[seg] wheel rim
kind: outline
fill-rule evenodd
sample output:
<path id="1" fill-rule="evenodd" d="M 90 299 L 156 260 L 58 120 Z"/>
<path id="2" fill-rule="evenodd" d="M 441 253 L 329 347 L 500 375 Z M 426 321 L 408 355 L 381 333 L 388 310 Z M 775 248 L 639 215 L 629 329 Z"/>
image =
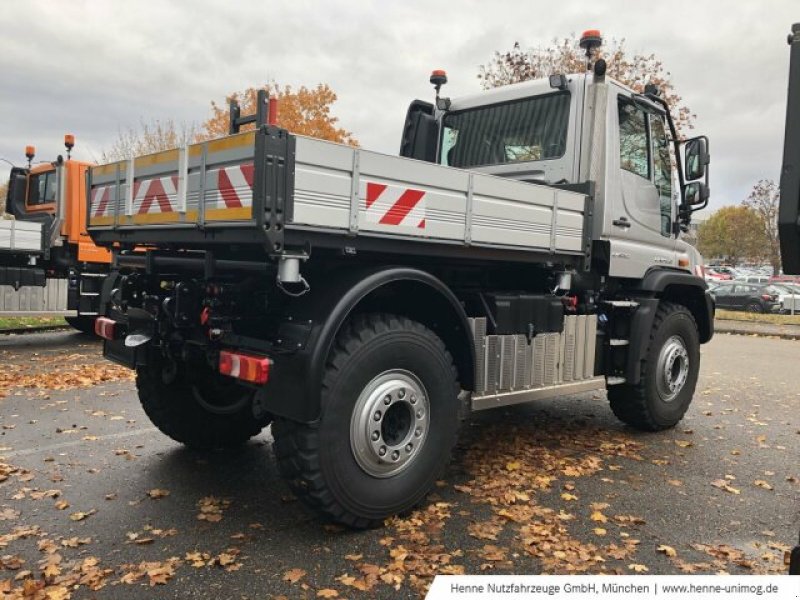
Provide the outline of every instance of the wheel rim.
<path id="1" fill-rule="evenodd" d="M 209 378 L 203 377 L 200 381 L 191 384 L 191 392 L 197 403 L 208 412 L 219 415 L 227 415 L 239 412 L 251 401 L 252 392 L 238 384 L 232 378 L 228 381 L 222 380 L 220 375 L 213 375 Z"/>
<path id="2" fill-rule="evenodd" d="M 393 476 L 409 467 L 419 456 L 429 428 L 429 400 L 422 382 L 411 372 L 397 369 L 384 372 L 370 381 L 360 393 L 351 417 L 350 438 L 352 452 L 358 464 L 367 474 L 380 478 Z"/>
<path id="3" fill-rule="evenodd" d="M 687 380 L 689 372 L 689 357 L 683 339 L 677 335 L 669 338 L 660 351 L 657 364 L 657 387 L 661 399 L 666 402 L 670 402 L 674 400 L 683 388 Z"/>

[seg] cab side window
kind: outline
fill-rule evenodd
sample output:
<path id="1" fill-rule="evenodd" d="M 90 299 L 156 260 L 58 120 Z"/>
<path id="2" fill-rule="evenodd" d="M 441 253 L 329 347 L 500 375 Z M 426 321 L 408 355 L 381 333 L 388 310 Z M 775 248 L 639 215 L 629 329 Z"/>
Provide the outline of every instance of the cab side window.
<path id="1" fill-rule="evenodd" d="M 622 169 L 629 171 L 646 179 L 650 179 L 650 145 L 648 131 L 648 114 L 630 101 L 620 98 L 618 106 L 619 124 L 620 163 Z"/>
<path id="2" fill-rule="evenodd" d="M 672 232 L 672 176 L 669 143 L 663 121 L 660 115 L 650 114 L 650 121 L 652 142 L 654 174 L 653 180 L 659 196 L 661 219 L 661 235 L 669 237 Z"/>

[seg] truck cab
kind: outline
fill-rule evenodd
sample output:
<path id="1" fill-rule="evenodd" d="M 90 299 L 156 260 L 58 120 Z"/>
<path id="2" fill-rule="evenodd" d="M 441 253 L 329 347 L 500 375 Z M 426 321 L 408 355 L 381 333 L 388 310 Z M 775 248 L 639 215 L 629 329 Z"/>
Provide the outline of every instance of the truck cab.
<path id="1" fill-rule="evenodd" d="M 28 168 L 15 167 L 11 170 L 6 201 L 6 213 L 14 218 L 3 222 L 3 227 L 9 230 L 9 241 L 22 239 L 18 234 L 25 232 L 32 242 L 24 246 L 9 243 L 5 248 L 0 247 L 0 285 L 10 287 L 1 296 L 0 311 L 24 313 L 78 311 L 66 320 L 81 330 L 91 331 L 93 320 L 96 315 L 100 284 L 111 260 L 111 252 L 93 243 L 86 230 L 87 219 L 85 198 L 88 163 L 59 156 L 56 161 L 34 164 L 35 147 L 27 146 Z M 67 134 L 65 144 L 69 153 L 74 145 L 74 136 Z"/>
<path id="2" fill-rule="evenodd" d="M 680 142 L 667 106 L 654 88 L 642 94 L 604 75 L 605 64 L 600 59 L 592 72 L 562 75 L 504 86 L 457 99 L 437 98 L 437 105 L 417 100 L 409 107 L 400 155 L 517 180 L 569 188 L 592 182 L 595 253 L 604 272 L 612 277 L 638 278 L 654 267 L 674 268 L 702 276 L 702 259 L 696 249 L 680 239 L 680 231 L 688 225 L 691 213 L 704 207 L 708 200 L 708 140 L 703 136 Z M 687 181 L 682 159 L 692 168 L 691 181 Z"/>

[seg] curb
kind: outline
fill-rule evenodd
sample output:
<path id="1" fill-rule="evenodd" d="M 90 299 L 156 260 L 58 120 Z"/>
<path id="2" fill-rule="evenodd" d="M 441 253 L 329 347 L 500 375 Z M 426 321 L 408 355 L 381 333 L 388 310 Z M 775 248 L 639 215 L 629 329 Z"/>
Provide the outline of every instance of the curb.
<path id="1" fill-rule="evenodd" d="M 15 335 L 31 333 L 37 333 L 58 331 L 69 330 L 73 328 L 69 325 L 65 324 L 63 325 L 51 325 L 27 327 L 18 328 L 0 329 L 0 335 Z"/>
<path id="2" fill-rule="evenodd" d="M 752 329 L 745 328 L 733 325 L 727 325 L 732 321 L 726 320 L 726 324 L 722 324 L 718 321 L 715 321 L 715 333 L 725 333 L 735 335 L 767 337 L 791 340 L 800 340 L 800 332 L 793 332 Z"/>

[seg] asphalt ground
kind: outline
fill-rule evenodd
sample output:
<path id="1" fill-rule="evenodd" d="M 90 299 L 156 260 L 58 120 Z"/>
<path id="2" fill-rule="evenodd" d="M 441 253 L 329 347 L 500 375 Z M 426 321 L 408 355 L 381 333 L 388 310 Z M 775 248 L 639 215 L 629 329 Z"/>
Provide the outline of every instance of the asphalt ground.
<path id="1" fill-rule="evenodd" d="M 0 337 L 0 448 L 5 464 L 0 474 L 0 591 L 36 598 L 420 598 L 436 573 L 785 573 L 784 554 L 800 531 L 800 346 L 795 341 L 718 334 L 702 351 L 701 377 L 691 409 L 676 429 L 656 434 L 637 433 L 614 419 L 603 393 L 592 393 L 477 414 L 465 428 L 450 471 L 420 509 L 371 531 L 349 531 L 321 523 L 292 496 L 275 469 L 268 429 L 239 450 L 207 453 L 190 452 L 159 433 L 141 411 L 129 373 L 102 360 L 98 343 L 72 332 Z"/>

